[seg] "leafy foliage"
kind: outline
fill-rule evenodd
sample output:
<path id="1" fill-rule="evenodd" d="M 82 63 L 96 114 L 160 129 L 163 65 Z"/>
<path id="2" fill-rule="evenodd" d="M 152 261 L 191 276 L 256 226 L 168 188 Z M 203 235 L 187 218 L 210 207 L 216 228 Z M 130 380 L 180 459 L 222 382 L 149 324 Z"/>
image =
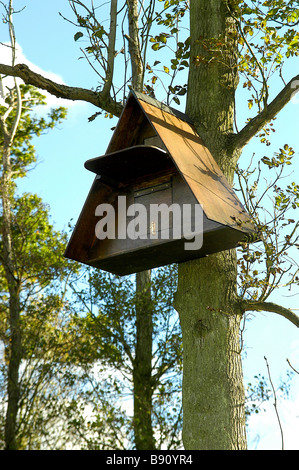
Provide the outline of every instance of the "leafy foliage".
<path id="1" fill-rule="evenodd" d="M 238 19 L 240 54 L 240 71 L 244 77 L 243 86 L 253 93 L 248 102 L 250 110 L 254 104 L 258 104 L 259 109 L 267 104 L 269 93 L 269 80 L 275 72 L 278 72 L 283 81 L 283 67 L 285 60 L 299 55 L 299 40 L 298 32 L 297 28 L 299 16 L 299 10 L 297 1 L 286 2 L 279 0 L 273 0 L 265 1 L 257 0 L 250 3 L 244 2 L 240 2 L 238 9 Z"/>
<path id="2" fill-rule="evenodd" d="M 284 287 L 290 289 L 299 283 L 299 268 L 297 260 L 298 240 L 298 229 L 299 225 L 296 213 L 299 207 L 299 187 L 294 181 L 283 186 L 283 177 L 286 170 L 290 168 L 295 151 L 286 144 L 272 157 L 264 156 L 255 168 L 249 168 L 245 170 L 238 170 L 239 181 L 245 201 L 246 207 L 253 219 L 260 234 L 261 242 L 250 245 L 244 243 L 239 250 L 239 264 L 240 296 L 257 301 L 266 300 L 275 289 Z M 264 172 L 268 175 L 269 170 L 274 175 L 272 180 L 261 184 Z"/>
<path id="3" fill-rule="evenodd" d="M 8 150 L 4 130 L 9 129 L 13 126 L 17 110 L 16 101 L 16 89 L 11 89 L 0 111 L 3 118 L 0 136 L 1 149 L 8 154 L 11 170 L 7 173 L 10 177 L 9 184 L 1 187 L 0 238 L 0 277 L 1 293 L 0 322 L 0 337 L 4 360 L 0 364 L 1 400 L 2 409 L 7 399 L 7 385 L 12 364 L 12 349 L 16 343 L 14 333 L 16 325 L 12 323 L 12 316 L 17 316 L 17 327 L 20 337 L 20 348 L 21 368 L 16 363 L 14 372 L 18 378 L 17 430 L 16 442 L 19 449 L 38 448 L 49 433 L 46 422 L 56 422 L 60 411 L 59 397 L 51 391 L 51 383 L 59 381 L 53 364 L 60 362 L 66 351 L 66 340 L 58 335 L 66 321 L 63 303 L 63 283 L 75 270 L 73 263 L 68 263 L 62 256 L 66 242 L 66 235 L 55 231 L 49 220 L 49 209 L 37 195 L 27 193 L 17 196 L 17 178 L 25 176 L 29 168 L 36 160 L 35 150 L 32 144 L 32 138 L 53 127 L 65 117 L 65 108 L 50 111 L 47 119 L 35 116 L 31 111 L 38 105 L 45 104 L 45 98 L 31 86 L 21 86 L 21 99 L 22 105 L 19 123 L 11 146 Z M 9 268 L 14 270 L 7 275 L 8 271 L 7 259 L 4 255 L 4 232 L 8 233 L 11 241 Z M 0 439 L 4 442 L 5 413 L 1 413 Z M 9 200 L 10 215 L 4 214 L 4 200 Z M 1 161 L 1 177 L 5 171 Z M 13 301 L 17 307 L 12 311 Z"/>
<path id="4" fill-rule="evenodd" d="M 20 177 L 24 177 L 29 169 L 36 161 L 35 149 L 32 143 L 32 139 L 36 136 L 40 136 L 49 130 L 52 129 L 64 119 L 66 118 L 66 108 L 62 107 L 52 109 L 48 114 L 47 119 L 43 116 L 39 116 L 33 113 L 33 109 L 46 104 L 45 97 L 34 87 L 30 85 L 21 85 L 20 87 L 22 104 L 21 115 L 15 138 L 12 145 L 11 152 L 12 175 L 13 179 Z M 8 108 L 12 107 L 12 111 L 9 114 L 6 120 L 6 127 L 10 128 L 16 116 L 16 93 L 13 88 L 6 96 L 3 105 L 0 106 L 0 114 L 4 115 Z M 0 147 L 3 147 L 3 134 L 0 127 Z"/>
<path id="5" fill-rule="evenodd" d="M 109 377 L 110 371 L 114 370 L 114 380 L 109 379 L 111 390 L 105 388 L 107 395 L 115 393 L 118 401 L 125 400 L 131 392 L 133 367 L 135 358 L 136 326 L 135 308 L 138 301 L 136 297 L 135 284 L 130 276 L 122 278 L 97 270 L 88 270 L 85 275 L 86 287 L 81 279 L 82 289 L 78 290 L 77 285 L 73 285 L 76 301 L 73 305 L 75 312 L 83 312 L 79 315 L 75 313 L 74 325 L 78 335 L 77 344 L 81 344 L 73 356 L 81 367 L 84 363 L 92 379 L 92 367 L 96 367 L 103 371 Z M 153 338 L 154 346 L 152 366 L 153 408 L 155 433 L 158 437 L 157 446 L 167 445 L 172 448 L 180 443 L 181 411 L 179 400 L 181 387 L 182 349 L 181 336 L 178 318 L 172 307 L 172 298 L 175 291 L 177 278 L 175 265 L 171 265 L 161 269 L 155 270 L 152 285 L 152 298 L 154 313 L 154 329 Z M 129 426 L 130 421 L 129 416 L 123 416 Z M 127 432 L 129 441 L 130 430 L 131 422 Z M 99 381 L 96 387 L 101 387 Z M 132 441 L 128 447 L 133 446 Z"/>

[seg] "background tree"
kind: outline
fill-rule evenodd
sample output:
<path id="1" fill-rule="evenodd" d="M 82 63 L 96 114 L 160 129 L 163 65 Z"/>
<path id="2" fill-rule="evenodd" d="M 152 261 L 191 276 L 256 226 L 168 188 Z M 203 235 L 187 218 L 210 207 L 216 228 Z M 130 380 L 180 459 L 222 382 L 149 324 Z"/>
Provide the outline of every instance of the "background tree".
<path id="1" fill-rule="evenodd" d="M 131 66 L 131 74 L 128 83 L 121 84 L 117 92 L 117 84 L 114 84 L 113 75 L 117 54 L 115 50 L 116 44 L 116 30 L 119 19 L 116 0 L 111 2 L 110 11 L 110 28 L 107 32 L 97 18 L 97 11 L 93 3 L 89 5 L 77 0 L 69 2 L 77 20 L 76 27 L 80 26 L 88 38 L 90 45 L 82 51 L 90 64 L 92 59 L 102 72 L 98 72 L 104 84 L 101 93 L 106 102 L 108 94 L 113 94 L 115 98 L 121 93 L 126 95 L 129 82 L 136 91 L 142 91 L 145 79 L 147 40 L 155 18 L 157 14 L 154 9 L 156 2 L 152 2 L 147 6 L 142 7 L 143 12 L 141 20 L 138 0 L 130 0 L 126 1 L 125 15 L 122 20 L 124 22 L 127 16 L 128 26 L 127 34 L 123 31 L 123 44 L 120 53 L 129 58 L 125 59 L 124 70 L 124 78 L 127 73 L 127 61 Z M 134 359 L 132 363 L 133 368 L 134 400 L 134 424 L 135 444 L 137 449 L 151 449 L 155 448 L 152 420 L 152 405 L 153 391 L 156 386 L 153 376 L 154 371 L 152 367 L 153 355 L 153 304 L 151 296 L 151 271 L 136 273 L 136 304 L 135 308 L 136 322 L 136 339 Z M 73 38 L 77 40 L 83 37 L 83 31 L 78 31 Z"/>
<path id="2" fill-rule="evenodd" d="M 1 342 L 4 349 L 5 362 L 1 366 L 2 381 L 5 387 L 6 415 L 2 423 L 4 431 L 0 438 L 5 442 L 5 449 L 18 449 L 28 445 L 28 427 L 35 430 L 37 422 L 41 423 L 42 412 L 37 413 L 38 409 L 37 401 L 42 399 L 43 388 L 46 382 L 51 379 L 53 371 L 49 366 L 49 362 L 58 346 L 53 344 L 50 330 L 46 336 L 40 336 L 46 325 L 54 325 L 54 317 L 56 323 L 54 330 L 59 327 L 62 321 L 59 317 L 62 312 L 62 294 L 58 295 L 57 282 L 62 282 L 70 272 L 67 268 L 68 263 L 62 259 L 61 254 L 66 238 L 54 231 L 49 221 L 48 210 L 39 197 L 33 194 L 17 195 L 17 179 L 23 177 L 36 160 L 35 150 L 32 144 L 32 138 L 53 127 L 65 117 L 65 108 L 54 109 L 50 112 L 47 120 L 32 115 L 33 107 L 45 103 L 44 97 L 30 85 L 21 85 L 14 79 L 11 87 L 1 80 L 3 99 L 0 109 L 1 185 L 0 242 L 1 306 Z M 6 8 L 5 20 L 9 28 L 11 42 L 12 64 L 14 66 L 16 45 L 12 18 L 13 10 L 11 1 Z M 47 348 L 42 347 L 42 341 L 47 341 Z M 45 354 L 41 360 L 41 350 Z"/>
<path id="3" fill-rule="evenodd" d="M 123 278 L 89 268 L 81 282 L 72 284 L 75 300 L 72 307 L 75 313 L 75 323 L 80 347 L 75 354 L 78 367 L 84 367 L 85 383 L 91 383 L 98 392 L 97 396 L 90 392 L 87 398 L 97 412 L 104 426 L 105 421 L 101 415 L 101 403 L 113 403 L 110 398 L 117 397 L 119 412 L 115 402 L 114 411 L 110 405 L 111 417 L 106 423 L 107 431 L 112 427 L 117 438 L 117 448 L 138 448 L 137 431 L 142 432 L 140 423 L 136 424 L 137 418 L 135 400 L 141 400 L 145 392 L 143 388 L 136 394 L 135 366 L 136 342 L 136 308 L 140 308 L 138 304 L 143 302 L 140 292 L 136 292 L 134 280 L 131 275 Z M 179 445 L 181 437 L 180 375 L 181 367 L 181 337 L 178 317 L 172 306 L 174 292 L 176 288 L 176 265 L 171 265 L 152 273 L 151 294 L 153 325 L 152 340 L 153 344 L 150 397 L 145 398 L 150 402 L 151 422 L 149 426 L 152 430 L 152 443 L 156 449 L 165 448 L 175 448 Z M 115 441 L 109 441 L 106 431 L 102 435 L 95 419 L 93 426 L 94 433 L 88 444 L 103 448 L 110 448 Z M 103 372 L 98 379 L 94 370 Z M 140 439 L 145 440 L 147 435 L 145 430 Z M 128 409 L 120 413 L 121 406 Z M 112 415 L 120 418 L 112 421 Z M 109 380 L 110 387 L 104 385 Z M 102 382 L 102 376 L 108 378 Z M 131 420 L 132 408 L 134 413 Z M 84 415 L 80 421 L 84 422 Z M 107 404 L 104 410 L 108 410 Z"/>
<path id="4" fill-rule="evenodd" d="M 140 7 L 140 15 L 153 11 L 153 17 L 146 16 L 143 39 L 150 39 L 155 52 L 163 53 L 172 39 L 177 44 L 171 64 L 174 68 L 163 66 L 162 72 L 167 78 L 170 70 L 179 71 L 178 63 L 188 58 L 190 45 L 189 73 L 186 109 L 201 136 L 231 183 L 244 146 L 258 133 L 268 134 L 267 125 L 288 102 L 298 86 L 298 76 L 283 84 L 281 92 L 272 99 L 269 88 L 270 75 L 274 71 L 282 77 L 282 57 L 290 58 L 298 53 L 298 37 L 295 27 L 298 21 L 298 9 L 295 2 L 267 1 L 256 1 L 250 6 L 245 2 L 190 0 L 190 40 L 177 41 L 178 28 L 173 27 L 171 17 L 178 19 L 184 13 L 180 6 L 188 8 L 187 2 L 172 1 L 158 2 L 164 6 L 162 14 L 157 14 L 153 6 L 156 2 L 150 2 L 151 10 Z M 239 326 L 244 311 L 266 309 L 280 313 L 281 308 L 262 299 L 259 303 L 240 299 L 237 287 L 237 257 L 235 251 L 227 251 L 202 260 L 179 265 L 178 291 L 175 304 L 180 314 L 183 337 L 184 357 L 184 386 L 183 397 L 184 419 L 184 444 L 186 448 L 211 449 L 246 449 L 244 398 L 239 339 Z M 128 83 L 126 72 L 127 60 L 124 64 L 124 82 L 111 88 L 107 99 L 107 87 L 103 95 L 103 86 L 98 90 L 94 91 L 62 86 L 36 74 L 23 65 L 12 67 L 1 65 L 0 72 L 21 77 L 24 81 L 48 90 L 57 96 L 89 101 L 109 113 L 119 115 L 122 105 L 121 99 L 115 99 L 117 87 L 126 96 L 124 85 Z M 127 2 L 124 9 L 118 11 L 129 15 L 131 35 L 123 30 L 123 36 L 130 44 L 127 57 L 127 43 L 121 48 L 114 48 L 114 56 L 131 58 L 132 70 L 139 70 L 142 58 L 145 88 L 149 78 L 151 95 L 155 90 L 158 80 L 153 77 L 153 68 L 158 59 L 157 55 L 151 66 L 140 52 L 147 50 L 146 42 L 137 41 L 136 8 L 137 2 Z M 240 72 L 247 74 L 246 86 L 251 94 L 254 89 L 254 95 L 250 97 L 249 105 L 257 105 L 255 117 L 244 123 L 240 132 L 235 126 L 235 98 Z M 113 41 L 112 28 L 109 32 L 98 30 L 92 37 L 100 39 L 89 52 L 100 58 L 102 52 L 112 53 L 112 42 L 108 44 L 105 39 Z M 168 89 L 177 100 L 185 93 L 186 87 L 171 82 Z M 91 8 L 90 13 L 78 17 L 78 26 L 84 28 L 94 13 Z M 107 82 L 112 69 L 107 67 L 107 55 L 104 54 L 105 68 L 101 72 Z M 151 34 L 147 28 L 156 19 L 157 33 Z M 297 325 L 297 317 L 286 308 L 285 312 Z M 165 33 L 168 17 L 170 29 Z M 77 5 L 82 2 L 70 2 Z"/>

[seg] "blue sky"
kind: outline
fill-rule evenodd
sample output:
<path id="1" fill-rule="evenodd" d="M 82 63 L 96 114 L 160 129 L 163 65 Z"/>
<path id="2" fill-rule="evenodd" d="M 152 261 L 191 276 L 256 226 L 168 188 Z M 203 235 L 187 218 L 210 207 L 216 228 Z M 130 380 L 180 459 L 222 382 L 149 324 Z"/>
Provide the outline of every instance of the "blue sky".
<path id="1" fill-rule="evenodd" d="M 65 229 L 70 220 L 76 221 L 93 180 L 94 176 L 84 168 L 84 162 L 105 152 L 112 134 L 111 129 L 117 121 L 100 117 L 89 123 L 88 119 L 96 110 L 93 106 L 82 102 L 66 103 L 58 99 L 48 98 L 52 105 L 69 105 L 68 119 L 56 129 L 37 139 L 35 144 L 39 158 L 39 164 L 20 185 L 20 189 L 36 193 L 50 205 L 52 219 L 57 229 Z M 53 79 L 60 80 L 69 85 L 90 88 L 97 87 L 97 77 L 90 67 L 80 56 L 79 44 L 74 41 L 75 28 L 59 16 L 59 10 L 65 17 L 71 17 L 71 11 L 66 0 L 14 0 L 16 10 L 26 5 L 24 11 L 15 16 L 16 36 L 26 60 L 38 67 L 40 72 L 53 74 Z M 267 377 L 267 372 L 264 356 L 269 360 L 273 382 L 278 386 L 280 378 L 285 378 L 288 367 L 286 361 L 287 357 L 298 370 L 299 362 L 299 339 L 296 327 L 283 318 L 273 313 L 255 313 L 250 322 L 246 322 L 245 343 L 247 357 L 243 360 L 245 379 L 251 380 L 254 375 L 260 373 Z M 242 159 L 244 163 L 255 153 L 260 156 L 272 154 L 286 143 L 294 148 L 299 159 L 299 125 L 298 119 L 299 99 L 298 94 L 296 99 L 287 105 L 281 113 L 275 123 L 276 133 L 272 134 L 271 147 L 262 146 L 257 139 L 253 139 L 244 152 Z M 249 436 L 251 447 L 259 449 L 280 449 L 280 437 L 274 409 L 272 402 L 267 405 L 267 413 L 252 417 Z M 280 417 L 283 423 L 286 448 L 299 450 L 299 384 L 296 376 L 293 380 L 289 399 L 279 403 Z M 298 295 L 286 297 L 284 291 L 279 291 L 271 300 L 291 308 L 299 308 Z M 244 94 L 241 90 L 238 96 L 239 126 L 249 114 Z M 299 59 L 292 61 L 284 76 L 286 82 L 299 72 Z M 0 41 L 5 43 L 8 39 L 6 26 L 0 22 Z M 273 87 L 273 92 L 279 91 L 283 83 L 277 80 Z M 299 170 L 298 158 L 293 170 L 296 176 Z M 0 52 L 2 58 L 4 53 L 1 47 Z"/>

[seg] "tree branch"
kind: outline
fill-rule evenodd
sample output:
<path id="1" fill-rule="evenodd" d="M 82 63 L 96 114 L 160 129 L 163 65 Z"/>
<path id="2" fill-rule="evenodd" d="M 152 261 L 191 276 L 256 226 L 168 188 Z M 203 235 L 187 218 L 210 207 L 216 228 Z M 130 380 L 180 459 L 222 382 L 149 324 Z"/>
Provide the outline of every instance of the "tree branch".
<path id="1" fill-rule="evenodd" d="M 143 87 L 144 69 L 144 65 L 142 61 L 142 57 L 139 38 L 138 16 L 138 4 L 137 0 L 126 0 L 127 5 L 128 9 L 128 16 L 129 36 L 127 35 L 125 36 L 128 41 L 129 47 L 129 52 L 131 60 L 132 74 L 132 87 L 137 91 L 142 91 Z"/>
<path id="2" fill-rule="evenodd" d="M 299 90 L 299 75 L 297 75 L 288 83 L 269 105 L 264 108 L 257 116 L 249 121 L 241 131 L 233 136 L 233 148 L 236 150 L 240 150 L 249 142 L 251 138 L 255 136 L 264 126 L 266 124 L 274 118 L 291 99 L 294 94 Z"/>
<path id="3" fill-rule="evenodd" d="M 279 314 L 288 320 L 292 323 L 297 327 L 299 327 L 299 317 L 291 310 L 274 303 L 270 302 L 260 301 L 241 301 L 241 308 L 243 312 L 248 311 L 265 311 Z"/>
<path id="4" fill-rule="evenodd" d="M 117 0 L 112 0 L 110 10 L 110 27 L 108 39 L 109 43 L 107 50 L 107 61 L 106 80 L 103 89 L 103 96 L 109 96 L 113 81 L 113 77 L 115 57 L 116 30 L 117 26 Z"/>
<path id="5" fill-rule="evenodd" d="M 100 108 L 107 112 L 119 117 L 122 111 L 123 107 L 122 103 L 118 103 L 109 96 L 105 97 L 101 92 L 96 92 L 85 88 L 73 87 L 57 83 L 29 69 L 27 65 L 23 64 L 19 64 L 15 66 L 11 66 L 3 64 L 0 64 L 0 74 L 21 78 L 26 83 L 47 91 L 51 94 L 57 97 L 74 101 L 83 101 L 88 102 L 99 108 Z"/>
<path id="6" fill-rule="evenodd" d="M 284 440 L 283 431 L 280 418 L 279 416 L 277 404 L 277 397 L 274 385 L 271 377 L 269 364 L 267 359 L 264 355 L 264 360 L 265 358 L 267 368 L 269 380 L 272 388 L 274 399 L 274 406 L 281 434 L 282 450 L 284 450 Z"/>

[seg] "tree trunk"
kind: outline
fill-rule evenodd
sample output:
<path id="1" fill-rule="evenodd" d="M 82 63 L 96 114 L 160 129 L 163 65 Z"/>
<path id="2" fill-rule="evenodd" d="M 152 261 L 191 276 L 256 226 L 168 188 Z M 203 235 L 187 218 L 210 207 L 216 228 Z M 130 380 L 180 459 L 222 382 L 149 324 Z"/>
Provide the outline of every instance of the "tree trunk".
<path id="1" fill-rule="evenodd" d="M 137 450 L 153 450 L 155 447 L 152 424 L 152 418 L 151 414 L 152 410 L 152 335 L 153 331 L 152 316 L 151 283 L 151 271 L 144 271 L 136 275 L 136 346 L 133 376 L 134 388 L 134 425 L 135 445 Z"/>
<path id="2" fill-rule="evenodd" d="M 152 318 L 151 277 L 151 271 L 147 270 L 136 274 L 136 348 L 133 374 L 134 396 L 134 435 L 135 445 L 137 450 L 150 450 L 155 449 L 152 424 L 152 349 L 152 335 L 153 331 Z M 137 91 L 143 92 L 144 66 L 142 61 L 139 37 L 139 27 L 138 0 L 127 0 L 129 36 L 126 37 L 128 41 L 132 73 L 132 88 Z"/>
<path id="3" fill-rule="evenodd" d="M 143 91 L 144 69 L 144 65 L 142 60 L 140 44 L 139 37 L 139 21 L 138 4 L 138 0 L 127 0 L 128 14 L 128 22 L 129 36 L 126 36 L 128 43 L 129 50 L 131 63 L 132 75 L 132 88 L 137 91 L 141 92 Z"/>
<path id="4" fill-rule="evenodd" d="M 179 266 L 179 274 L 178 293 L 176 299 L 176 308 L 179 310 L 183 337 L 184 358 L 183 379 L 183 440 L 185 448 L 189 450 L 233 450 L 246 448 L 244 394 L 239 337 L 239 326 L 241 317 L 235 307 L 236 293 L 236 265 L 235 254 L 233 250 L 217 254 L 201 260 L 184 263 Z"/>
<path id="5" fill-rule="evenodd" d="M 7 405 L 5 425 L 5 448 L 8 450 L 15 450 L 18 448 L 17 441 L 17 420 L 19 405 L 20 394 L 19 373 L 21 362 L 21 339 L 20 316 L 20 283 L 16 273 L 16 264 L 13 253 L 12 238 L 12 223 L 11 196 L 13 191 L 11 157 L 11 148 L 21 116 L 22 106 L 22 102 L 20 88 L 15 78 L 14 80 L 13 97 L 9 108 L 0 118 L 0 127 L 3 139 L 2 158 L 1 196 L 2 208 L 2 244 L 3 246 L 1 256 L 2 260 L 9 292 L 9 330 L 10 334 L 9 338 L 8 355 L 9 361 L 7 383 Z M 13 9 L 13 1 L 10 0 L 6 10 L 11 44 L 12 66 L 15 66 L 16 46 L 16 40 L 12 21 Z M 7 124 L 7 118 L 14 108 L 15 110 L 15 116 L 10 128 Z"/>
<path id="6" fill-rule="evenodd" d="M 243 379 L 239 335 L 239 327 L 241 316 L 237 300 L 237 268 L 235 251 L 231 250 L 212 255 L 203 259 L 180 264 L 178 287 L 175 306 L 179 312 L 183 337 L 184 358 L 183 387 L 183 411 L 184 415 L 183 438 L 185 448 L 195 450 L 223 450 L 246 449 L 246 441 Z M 239 155 L 232 155 L 229 146 L 229 137 L 233 131 L 234 105 L 234 97 L 237 81 L 235 26 L 224 0 L 191 0 L 190 10 L 191 48 L 187 106 L 186 111 L 196 125 L 199 134 L 214 156 L 230 182 L 232 182 L 235 163 Z"/>
<path id="7" fill-rule="evenodd" d="M 5 448 L 8 450 L 17 450 L 17 445 L 16 436 L 17 418 L 19 403 L 19 371 L 21 360 L 21 341 L 20 318 L 19 282 L 15 277 L 15 272 L 12 248 L 11 225 L 11 204 L 10 200 L 11 188 L 10 142 L 8 138 L 4 135 L 3 153 L 2 162 L 3 163 L 1 187 L 2 213 L 2 238 L 3 250 L 2 257 L 9 293 L 9 318 L 10 340 L 8 348 L 8 355 L 9 361 L 7 383 L 7 407 L 5 425 Z"/>
<path id="8" fill-rule="evenodd" d="M 10 286 L 9 290 L 10 296 L 9 306 L 10 312 L 10 329 L 11 331 L 10 340 L 8 374 L 7 393 L 7 408 L 5 424 L 5 450 L 18 450 L 17 437 L 17 418 L 19 407 L 20 390 L 19 383 L 19 372 L 21 360 L 21 339 L 20 320 L 19 289 L 15 286 Z"/>

